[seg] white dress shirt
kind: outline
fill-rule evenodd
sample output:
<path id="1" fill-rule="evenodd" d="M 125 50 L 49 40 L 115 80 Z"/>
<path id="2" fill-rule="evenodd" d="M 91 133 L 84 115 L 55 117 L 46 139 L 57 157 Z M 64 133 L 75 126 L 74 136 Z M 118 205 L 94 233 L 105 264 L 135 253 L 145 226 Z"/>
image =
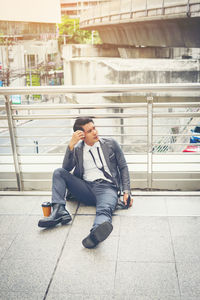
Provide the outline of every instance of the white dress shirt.
<path id="1" fill-rule="evenodd" d="M 84 170 L 83 179 L 87 181 L 93 181 L 99 179 L 103 179 L 111 182 L 110 180 L 105 177 L 102 171 L 97 168 L 98 165 L 99 168 L 103 167 L 102 166 L 102 164 L 99 158 L 98 152 L 97 151 L 97 147 L 99 147 L 101 157 L 105 171 L 111 175 L 105 160 L 99 141 L 92 146 L 87 145 L 86 143 L 84 144 L 83 153 L 83 164 Z M 91 154 L 90 153 L 89 151 L 90 149 L 95 159 L 97 165 L 96 166 Z"/>

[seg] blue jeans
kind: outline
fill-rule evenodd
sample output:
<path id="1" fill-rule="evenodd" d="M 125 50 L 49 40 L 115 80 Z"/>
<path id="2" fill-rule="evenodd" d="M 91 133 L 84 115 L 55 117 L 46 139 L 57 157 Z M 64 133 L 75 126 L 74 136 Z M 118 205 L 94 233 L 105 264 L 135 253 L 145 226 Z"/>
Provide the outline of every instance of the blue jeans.
<path id="1" fill-rule="evenodd" d="M 53 175 L 52 190 L 52 203 L 66 204 L 65 196 L 66 192 L 66 189 L 70 191 L 75 198 L 79 201 L 87 205 L 92 205 L 96 206 L 96 215 L 92 229 L 96 228 L 99 225 L 106 221 L 112 223 L 112 215 L 116 207 L 118 199 L 117 189 L 114 184 L 105 181 L 101 182 L 91 182 L 83 180 L 75 176 L 62 168 L 59 168 L 54 171 Z"/>

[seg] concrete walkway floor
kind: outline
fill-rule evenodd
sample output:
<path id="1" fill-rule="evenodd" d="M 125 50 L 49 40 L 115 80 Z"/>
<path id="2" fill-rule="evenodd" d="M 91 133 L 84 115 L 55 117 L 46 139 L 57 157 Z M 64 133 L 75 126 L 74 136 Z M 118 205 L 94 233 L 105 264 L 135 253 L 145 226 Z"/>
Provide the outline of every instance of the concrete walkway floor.
<path id="1" fill-rule="evenodd" d="M 4 300 L 21 299 L 70 299 L 74 300 L 87 299 L 95 300 L 99 299 L 168 300 L 200 300 L 200 196 L 134 196 L 134 206 L 128 210 L 117 210 L 113 218 L 114 230 L 108 238 L 95 249 L 90 250 L 83 247 L 81 241 L 88 234 L 94 218 L 95 209 L 69 202 L 68 207 L 73 216 L 73 220 L 70 225 L 60 226 L 46 230 L 37 227 L 38 219 L 42 217 L 41 202 L 50 200 L 49 196 L 0 196 L 0 299 Z"/>

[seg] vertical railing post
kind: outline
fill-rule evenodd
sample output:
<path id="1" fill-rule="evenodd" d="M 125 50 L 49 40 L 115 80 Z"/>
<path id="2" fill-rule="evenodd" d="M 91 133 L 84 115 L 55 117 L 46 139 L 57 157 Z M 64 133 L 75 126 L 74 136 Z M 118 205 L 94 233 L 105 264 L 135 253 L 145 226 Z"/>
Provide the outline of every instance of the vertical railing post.
<path id="1" fill-rule="evenodd" d="M 152 155 L 153 137 L 153 96 L 148 95 L 146 99 L 147 99 L 147 183 L 148 189 L 151 189 L 152 187 L 152 171 L 153 173 L 152 166 Z"/>
<path id="2" fill-rule="evenodd" d="M 165 2 L 166 1 L 162 0 L 162 15 L 164 15 L 165 9 Z"/>
<path id="3" fill-rule="evenodd" d="M 188 0 L 187 3 L 187 16 L 190 17 L 191 16 L 190 7 L 190 0 Z"/>
<path id="4" fill-rule="evenodd" d="M 149 0 L 146 0 L 146 5 L 145 3 L 146 7 L 145 6 L 146 13 L 145 11 L 147 17 L 148 15 L 148 6 L 147 1 Z"/>
<path id="5" fill-rule="evenodd" d="M 102 5 L 99 5 L 98 7 L 98 11 L 97 9 L 95 10 L 99 12 L 95 14 L 97 15 L 94 17 L 98 17 L 99 16 L 102 23 L 102 14 L 103 16 L 102 11 Z"/>
<path id="6" fill-rule="evenodd" d="M 123 146 L 124 144 L 124 118 L 120 118 L 120 127 L 121 125 L 120 130 L 121 141 L 120 141 Z M 122 116 L 123 116 L 124 110 L 123 108 L 120 108 L 119 111 Z"/>
<path id="7" fill-rule="evenodd" d="M 12 116 L 12 112 L 10 103 L 9 96 L 5 96 L 6 100 L 5 103 L 7 115 L 8 125 L 10 137 L 11 144 L 13 157 L 15 170 L 17 182 L 18 190 L 22 192 L 23 188 L 21 174 L 18 157 L 17 148 L 15 137 L 14 126 Z"/>
<path id="8" fill-rule="evenodd" d="M 122 2 L 123 1 L 119 0 L 119 18 L 121 21 L 122 11 Z"/>

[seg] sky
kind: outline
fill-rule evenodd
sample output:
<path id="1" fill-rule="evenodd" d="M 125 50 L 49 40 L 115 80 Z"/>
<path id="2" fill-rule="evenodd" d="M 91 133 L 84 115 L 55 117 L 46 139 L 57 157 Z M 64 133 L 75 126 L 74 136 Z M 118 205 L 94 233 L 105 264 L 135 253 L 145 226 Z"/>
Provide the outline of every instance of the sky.
<path id="1" fill-rule="evenodd" d="M 52 23 L 60 23 L 61 17 L 60 0 L 0 0 L 0 20 L 15 21 L 33 22 Z"/>

